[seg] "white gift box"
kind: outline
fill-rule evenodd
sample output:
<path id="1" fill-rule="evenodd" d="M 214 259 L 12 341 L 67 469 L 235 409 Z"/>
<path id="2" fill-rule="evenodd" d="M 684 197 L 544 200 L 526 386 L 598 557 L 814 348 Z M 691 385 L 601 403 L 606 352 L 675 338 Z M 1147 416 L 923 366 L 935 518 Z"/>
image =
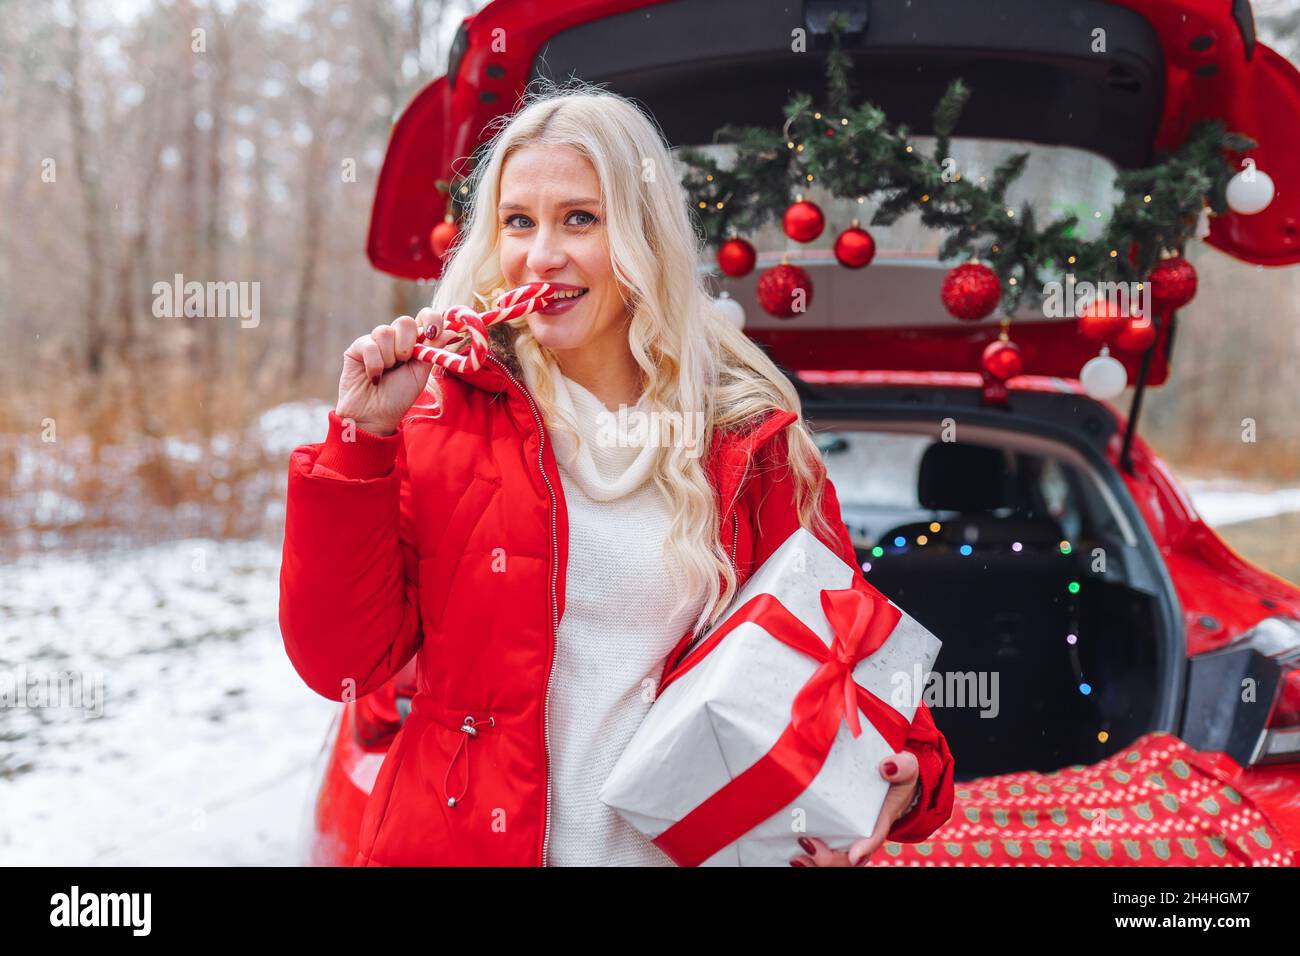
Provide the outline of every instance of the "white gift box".
<path id="1" fill-rule="evenodd" d="M 749 768 L 755 770 L 727 792 L 743 798 L 750 813 L 761 818 L 767 809 L 758 793 L 782 794 L 781 787 L 755 786 L 756 763 L 790 732 L 794 699 L 822 664 L 810 654 L 777 639 L 756 621 L 746 620 L 728 631 L 728 621 L 757 597 L 761 604 L 774 598 L 826 646 L 822 653 L 832 657 L 834 633 L 823 604 L 822 592 L 852 589 L 873 595 L 879 629 L 898 616 L 883 645 L 852 667 L 852 681 L 886 703 L 909 725 L 942 642 L 872 587 L 855 581 L 855 570 L 802 527 L 787 539 L 744 585 L 714 629 L 700 638 L 662 690 L 600 791 L 599 797 L 650 839 L 658 838 L 711 797 L 714 805 L 689 820 L 697 837 L 707 819 L 744 819 L 718 807 L 722 789 Z M 731 842 L 692 861 L 711 866 L 785 866 L 800 850 L 798 837 L 815 836 L 841 850 L 873 831 L 888 789 L 878 764 L 895 749 L 860 710 L 860 735 L 855 737 L 841 707 L 829 753 L 804 790 Z M 681 862 L 679 843 L 666 840 L 660 846 Z M 844 699 L 843 676 L 824 697 Z M 704 646 L 725 630 L 725 635 L 704 654 Z M 718 841 L 712 832 L 697 848 Z M 679 826 L 670 836 L 677 841 L 686 826 Z"/>

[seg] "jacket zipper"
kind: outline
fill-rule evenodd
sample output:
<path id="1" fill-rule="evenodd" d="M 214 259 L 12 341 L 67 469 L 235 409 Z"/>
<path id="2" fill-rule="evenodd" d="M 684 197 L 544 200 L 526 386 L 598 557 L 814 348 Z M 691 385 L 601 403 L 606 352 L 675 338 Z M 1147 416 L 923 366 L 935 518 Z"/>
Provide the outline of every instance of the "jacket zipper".
<path id="1" fill-rule="evenodd" d="M 542 849 L 542 866 L 547 865 L 551 819 L 552 787 L 550 762 L 549 693 L 551 674 L 553 669 L 558 630 L 558 600 L 556 592 L 558 573 L 558 533 L 556 523 L 556 498 L 554 489 L 544 469 L 544 449 L 546 435 L 538 409 L 529 391 L 523 387 L 504 364 L 489 352 L 488 357 L 524 395 L 528 402 L 539 432 L 538 465 L 551 498 L 552 563 L 551 588 L 552 632 L 552 651 L 544 688 L 543 717 L 547 783 L 545 819 Z M 734 571 L 738 540 L 738 516 L 733 506 L 732 512 L 733 536 L 731 562 Z"/>
<path id="2" fill-rule="evenodd" d="M 538 462 L 543 480 L 547 487 L 551 500 L 552 564 L 551 585 L 552 635 L 551 657 L 544 687 L 543 715 L 544 744 L 546 760 L 546 797 L 545 818 L 542 848 L 542 867 L 547 865 L 551 819 L 552 787 L 550 759 L 549 708 L 549 689 L 555 654 L 558 630 L 558 600 L 556 592 L 558 572 L 558 534 L 556 522 L 556 495 L 545 471 L 543 455 L 546 435 L 538 409 L 530 393 L 523 387 L 502 362 L 489 352 L 488 357 L 524 395 L 530 406 L 539 434 Z"/>

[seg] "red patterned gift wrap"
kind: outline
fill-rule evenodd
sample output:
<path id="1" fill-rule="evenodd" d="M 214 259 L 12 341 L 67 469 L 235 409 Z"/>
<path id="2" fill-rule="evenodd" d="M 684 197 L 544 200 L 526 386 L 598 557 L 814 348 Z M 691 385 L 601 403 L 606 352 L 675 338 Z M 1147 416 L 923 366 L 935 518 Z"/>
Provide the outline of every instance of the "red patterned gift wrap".
<path id="1" fill-rule="evenodd" d="M 886 842 L 866 864 L 876 866 L 1294 866 L 1297 862 L 1274 826 L 1246 795 L 1230 784 L 1231 774 L 1169 733 L 1159 732 L 1145 735 L 1107 759 L 1090 766 L 1075 765 L 1050 773 L 1025 772 L 975 779 L 957 784 L 952 818 L 925 841 L 913 843 Z"/>

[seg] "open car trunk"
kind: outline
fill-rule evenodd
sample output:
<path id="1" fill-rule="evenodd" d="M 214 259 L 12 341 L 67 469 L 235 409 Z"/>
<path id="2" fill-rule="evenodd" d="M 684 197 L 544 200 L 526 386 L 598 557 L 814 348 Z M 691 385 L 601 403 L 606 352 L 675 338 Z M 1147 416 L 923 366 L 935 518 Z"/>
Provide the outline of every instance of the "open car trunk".
<path id="1" fill-rule="evenodd" d="M 1076 394 L 1016 393 L 1008 411 L 992 417 L 976 406 L 977 390 L 926 388 L 926 408 L 915 405 L 914 389 L 831 386 L 804 399 L 866 579 L 944 641 L 926 699 L 957 760 L 958 780 L 1032 769 L 1046 773 L 1076 763 L 1093 764 L 1146 732 L 1175 729 L 1184 654 L 1172 586 L 1120 477 L 1102 455 L 1115 421 L 1089 400 Z M 960 440 L 945 440 L 943 420 L 951 416 Z"/>
<path id="2" fill-rule="evenodd" d="M 859 549 L 859 560 L 870 567 L 869 581 L 945 641 L 937 673 L 942 680 L 942 698 L 932 711 L 958 760 L 957 779 L 1029 770 L 1050 771 L 1075 763 L 1096 763 L 1122 743 L 1133 740 L 1152 727 L 1152 694 L 1159 681 L 1156 651 L 1159 629 L 1154 597 L 1125 584 L 1087 578 L 1088 551 L 1060 552 L 1050 517 L 993 519 L 968 512 L 942 522 L 943 532 L 923 548 L 913 544 L 929 522 L 907 527 L 909 546 L 889 545 L 884 556 L 873 559 L 868 548 Z M 965 556 L 958 550 L 965 532 L 977 529 L 983 546 Z M 1068 593 L 1071 581 L 1088 581 L 1078 595 Z M 1023 551 L 1011 551 L 1012 538 L 1022 541 Z"/>

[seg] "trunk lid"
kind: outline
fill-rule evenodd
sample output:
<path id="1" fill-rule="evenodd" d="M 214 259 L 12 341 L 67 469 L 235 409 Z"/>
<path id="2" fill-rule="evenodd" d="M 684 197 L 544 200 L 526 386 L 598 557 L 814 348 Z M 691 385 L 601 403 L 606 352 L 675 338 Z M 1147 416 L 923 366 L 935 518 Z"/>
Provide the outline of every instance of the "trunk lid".
<path id="1" fill-rule="evenodd" d="M 464 21 L 451 52 L 448 75 L 435 80 L 411 103 L 393 131 L 374 206 L 367 252 L 376 267 L 406 279 L 436 279 L 442 266 L 429 247 L 429 232 L 443 217 L 446 199 L 432 184 L 450 174 L 482 142 L 488 122 L 512 108 L 531 77 L 575 74 L 638 100 L 650 111 L 674 146 L 707 144 L 721 124 L 774 124 L 791 92 L 824 90 L 825 14 L 832 8 L 850 11 L 859 30 L 845 37 L 856 91 L 923 136 L 930 131 L 930 111 L 949 82 L 960 75 L 974 91 L 956 132 L 974 151 L 1035 146 L 1062 165 L 1041 173 L 1036 187 L 1055 209 L 1106 211 L 1113 171 L 1141 167 L 1180 144 L 1198 119 L 1214 116 L 1260 143 L 1249 157 L 1278 184 L 1273 204 L 1258 214 L 1215 217 L 1207 242 L 1251 264 L 1283 265 L 1300 261 L 1300 191 L 1285 187 L 1300 176 L 1300 75 L 1286 60 L 1256 41 L 1248 2 L 1215 0 L 1000 0 L 995 10 L 961 0 L 796 1 L 782 0 L 580 0 L 543 6 L 531 0 L 497 0 Z M 792 322 L 769 319 L 751 298 L 757 271 L 781 257 L 774 252 L 749 276 L 725 287 L 746 306 L 749 331 L 779 363 L 794 369 L 978 370 L 981 349 L 998 334 L 997 322 L 959 323 L 943 312 L 937 293 L 945 271 L 924 241 L 885 239 L 875 263 L 856 273 L 837 266 L 828 245 L 849 222 L 829 209 L 824 248 L 791 249 L 790 260 L 809 269 L 815 287 L 811 311 Z M 1025 374 L 1074 377 L 1097 348 L 1077 335 L 1073 319 L 1047 319 L 1041 311 L 1013 316 L 1012 337 L 1024 351 Z M 1149 356 L 1147 385 L 1166 381 L 1175 321 L 1164 325 Z M 760 251 L 792 246 L 777 232 L 773 241 L 751 236 Z M 791 51 L 792 30 L 807 31 L 808 53 Z M 1143 357 L 1115 352 L 1135 380 Z"/>

